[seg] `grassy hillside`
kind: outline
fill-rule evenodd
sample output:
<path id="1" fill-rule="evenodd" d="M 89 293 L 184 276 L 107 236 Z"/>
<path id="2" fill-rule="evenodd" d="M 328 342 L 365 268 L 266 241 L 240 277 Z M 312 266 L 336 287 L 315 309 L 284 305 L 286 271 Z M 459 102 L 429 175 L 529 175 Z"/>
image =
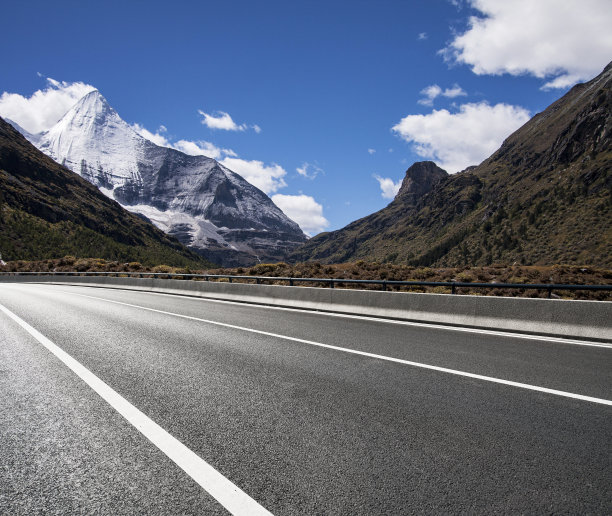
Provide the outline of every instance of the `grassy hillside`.
<path id="1" fill-rule="evenodd" d="M 0 119 L 0 252 L 5 260 L 31 260 L 62 257 L 68 254 L 80 257 L 96 257 L 153 264 L 163 263 L 180 266 L 205 267 L 211 264 L 144 220 L 128 212 L 117 203 L 107 198 L 93 185 L 41 153 L 7 123 Z"/>
<path id="2" fill-rule="evenodd" d="M 536 265 L 569 264 L 587 264 L 604 267 L 612 267 L 612 147 L 609 142 L 612 131 L 612 67 L 608 66 L 601 75 L 588 83 L 576 87 L 509 137 L 498 151 L 480 165 L 442 179 L 415 204 L 399 196 L 385 209 L 352 223 L 340 230 L 316 236 L 289 256 L 292 262 L 315 260 L 327 263 L 338 263 L 357 259 L 420 266 L 444 266 L 489 265 L 493 263 Z"/>

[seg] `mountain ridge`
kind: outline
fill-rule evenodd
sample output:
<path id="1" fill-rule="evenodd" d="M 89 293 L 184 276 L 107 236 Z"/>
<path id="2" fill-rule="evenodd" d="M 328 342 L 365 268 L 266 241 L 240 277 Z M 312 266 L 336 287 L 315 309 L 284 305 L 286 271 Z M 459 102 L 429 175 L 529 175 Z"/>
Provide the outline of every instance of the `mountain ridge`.
<path id="1" fill-rule="evenodd" d="M 109 199 L 93 185 L 38 150 L 7 122 L 0 118 L 0 251 L 5 260 L 24 260 L 56 258 L 68 255 L 135 261 L 153 265 L 165 263 L 169 265 L 199 267 L 211 265 L 198 255 L 188 250 L 176 240 L 123 208 L 115 201 Z"/>
<path id="2" fill-rule="evenodd" d="M 305 241 L 306 237 L 297 224 L 289 219 L 271 200 L 266 194 L 226 167 L 209 157 L 189 155 L 172 148 L 160 146 L 144 138 L 122 119 L 97 89 L 81 98 L 51 129 L 37 135 L 30 135 L 30 139 L 42 151 L 100 188 L 105 194 L 133 212 L 145 217 L 167 233 L 173 235 L 200 254 L 225 266 L 251 265 L 261 261 L 278 261 L 284 259 L 287 253 Z"/>
<path id="3" fill-rule="evenodd" d="M 588 82 L 575 87 L 508 137 L 497 151 L 479 165 L 440 179 L 432 189 L 421 196 L 415 204 L 407 203 L 398 195 L 386 208 L 349 224 L 340 230 L 317 235 L 289 256 L 291 262 L 315 260 L 330 264 L 359 259 L 413 265 L 439 266 L 488 265 L 493 263 L 546 264 L 563 263 L 608 266 L 612 263 L 612 231 L 610 214 L 612 203 L 612 150 L 610 144 L 612 129 L 612 96 L 610 92 L 612 68 L 609 64 L 600 75 Z"/>

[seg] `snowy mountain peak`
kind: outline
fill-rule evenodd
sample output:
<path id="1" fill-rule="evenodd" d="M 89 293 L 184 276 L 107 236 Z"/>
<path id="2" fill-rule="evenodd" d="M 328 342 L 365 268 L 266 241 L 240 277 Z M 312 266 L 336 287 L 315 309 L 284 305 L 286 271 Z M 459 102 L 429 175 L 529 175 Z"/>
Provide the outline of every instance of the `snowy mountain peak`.
<path id="1" fill-rule="evenodd" d="M 125 121 L 124 122 L 98 90 L 94 90 L 83 97 L 72 107 L 48 133 L 68 130 L 75 130 L 91 132 L 98 132 L 108 130 L 104 128 L 109 128 L 114 132 L 124 132 L 128 135 L 138 135 Z"/>
<path id="2" fill-rule="evenodd" d="M 188 155 L 174 149 L 159 146 L 141 136 L 117 114 L 98 90 L 94 90 L 83 97 L 48 131 L 37 135 L 24 135 L 42 151 L 94 184 L 129 210 L 145 216 L 161 229 L 177 238 L 214 262 L 224 265 L 248 265 L 260 260 L 271 261 L 281 260 L 294 248 L 305 241 L 306 237 L 295 222 L 291 221 L 271 200 L 267 195 L 230 170 L 208 157 Z"/>
<path id="3" fill-rule="evenodd" d="M 108 103 L 98 90 L 94 90 L 83 97 L 48 131 L 42 134 L 37 145 L 44 152 L 59 162 L 75 171 L 96 185 L 111 189 L 117 185 L 121 185 L 127 180 L 138 176 L 138 163 L 147 141 L 133 130 Z"/>
<path id="4" fill-rule="evenodd" d="M 113 109 L 107 101 L 98 90 L 93 90 L 84 96 L 75 104 L 74 108 L 76 108 L 80 111 L 85 110 L 91 110 L 100 112 L 105 111 L 114 111 Z"/>

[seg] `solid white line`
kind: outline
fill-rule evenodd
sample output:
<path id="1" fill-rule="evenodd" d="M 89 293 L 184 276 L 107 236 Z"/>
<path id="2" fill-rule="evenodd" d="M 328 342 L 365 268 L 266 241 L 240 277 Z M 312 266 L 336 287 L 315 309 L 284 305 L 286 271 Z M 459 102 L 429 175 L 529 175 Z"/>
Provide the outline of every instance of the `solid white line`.
<path id="1" fill-rule="evenodd" d="M 612 400 L 608 400 L 589 396 L 512 381 L 426 364 L 406 360 L 347 348 L 317 342 L 240 326 L 205 319 L 136 305 L 83 294 L 71 293 L 78 296 L 149 311 L 218 326 L 239 330 L 314 346 L 391 362 L 464 377 L 541 392 L 574 399 L 612 406 Z"/>
<path id="2" fill-rule="evenodd" d="M 18 324 L 59 359 L 110 405 L 184 471 L 232 514 L 237 515 L 272 515 L 268 511 L 210 465 L 130 403 L 98 377 L 34 328 L 5 307 L 0 304 L 0 310 Z"/>
<path id="3" fill-rule="evenodd" d="M 268 310 L 276 310 L 321 315 L 329 317 L 363 320 L 371 322 L 376 322 L 439 330 L 460 332 L 539 341 L 550 343 L 595 347 L 612 349 L 612 344 L 549 336 L 526 334 L 500 330 L 491 330 L 412 321 L 406 321 L 361 315 L 337 313 L 296 308 L 288 307 L 281 307 L 251 303 L 207 298 L 203 297 L 130 289 L 108 289 L 115 290 L 161 296 L 165 296 L 209 302 L 253 307 Z M 65 293 L 80 295 L 73 292 L 59 290 Z M 83 286 L 88 289 L 95 287 Z"/>

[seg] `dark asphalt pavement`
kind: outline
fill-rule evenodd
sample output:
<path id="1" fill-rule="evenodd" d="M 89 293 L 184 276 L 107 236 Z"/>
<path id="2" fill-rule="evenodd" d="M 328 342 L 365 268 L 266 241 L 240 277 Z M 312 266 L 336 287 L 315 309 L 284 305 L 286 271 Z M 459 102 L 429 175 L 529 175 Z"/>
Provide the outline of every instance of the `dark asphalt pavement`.
<path id="1" fill-rule="evenodd" d="M 110 302 L 114 301 L 392 357 L 611 400 L 612 396 L 612 349 L 425 327 L 140 292 L 65 286 L 1 284 L 0 303 L 63 349 L 272 513 L 279 515 L 313 514 L 518 513 L 609 514 L 612 508 L 612 407 L 361 356 Z M 0 514 L 225 514 L 225 509 L 20 326 L 0 312 Z"/>

